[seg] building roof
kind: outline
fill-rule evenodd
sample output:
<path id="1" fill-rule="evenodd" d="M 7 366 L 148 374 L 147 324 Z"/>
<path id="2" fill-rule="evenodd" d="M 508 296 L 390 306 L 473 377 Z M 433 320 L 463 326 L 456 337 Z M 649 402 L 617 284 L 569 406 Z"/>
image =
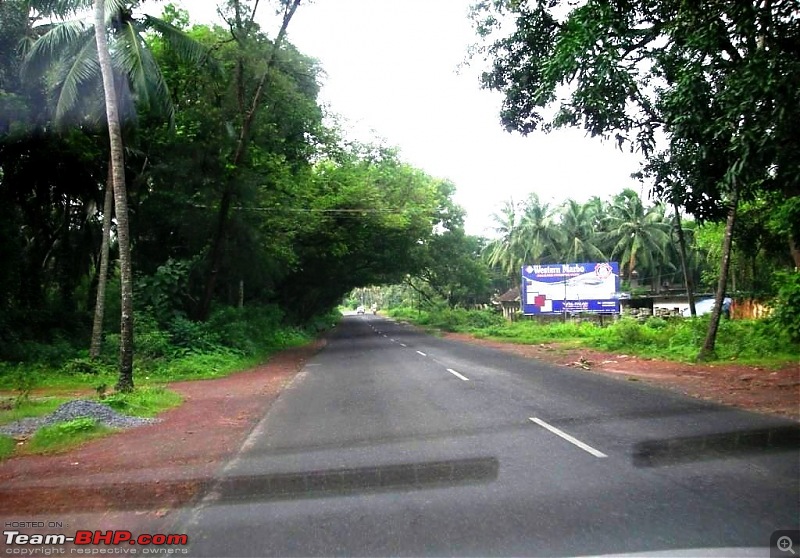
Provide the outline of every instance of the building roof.
<path id="1" fill-rule="evenodd" d="M 502 303 L 503 302 L 518 302 L 520 299 L 520 291 L 519 287 L 514 287 L 498 297 L 498 301 Z"/>

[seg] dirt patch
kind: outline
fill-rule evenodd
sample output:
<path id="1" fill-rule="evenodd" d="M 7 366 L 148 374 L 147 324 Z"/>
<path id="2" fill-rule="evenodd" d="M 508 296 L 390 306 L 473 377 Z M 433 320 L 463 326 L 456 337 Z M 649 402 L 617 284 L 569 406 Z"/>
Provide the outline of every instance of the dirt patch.
<path id="1" fill-rule="evenodd" d="M 800 421 L 800 363 L 790 364 L 777 369 L 731 363 L 697 364 L 650 359 L 619 353 L 608 353 L 590 349 L 565 348 L 556 343 L 525 345 L 476 338 L 468 334 L 444 333 L 445 338 L 486 346 L 529 358 L 535 358 L 589 372 L 610 375 L 633 381 L 641 381 L 676 391 L 697 398 L 737 407 L 757 412 L 774 414 Z"/>
<path id="2" fill-rule="evenodd" d="M 163 422 L 133 429 L 87 443 L 69 452 L 47 456 L 20 456 L 0 462 L 0 517 L 22 518 L 44 514 L 61 518 L 100 511 L 104 517 L 135 510 L 150 510 L 147 515 L 162 517 L 171 509 L 184 505 L 201 494 L 230 456 L 234 454 L 280 392 L 324 343 L 320 341 L 312 345 L 280 352 L 260 367 L 221 379 L 173 383 L 169 387 L 185 397 L 184 405 L 161 414 Z M 132 528 L 128 517 L 125 529 Z"/>

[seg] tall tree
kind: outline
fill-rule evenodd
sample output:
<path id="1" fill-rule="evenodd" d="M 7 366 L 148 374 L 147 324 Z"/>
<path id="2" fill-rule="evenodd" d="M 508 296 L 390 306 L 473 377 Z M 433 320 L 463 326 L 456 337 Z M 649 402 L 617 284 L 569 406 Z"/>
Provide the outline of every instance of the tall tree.
<path id="1" fill-rule="evenodd" d="M 109 138 L 111 168 L 117 226 L 117 237 L 120 259 L 121 295 L 120 362 L 119 374 L 116 389 L 123 391 L 133 390 L 133 283 L 128 215 L 128 203 L 125 176 L 123 144 L 117 97 L 114 81 L 114 73 L 106 33 L 106 0 L 95 0 L 94 11 L 94 24 L 98 61 L 102 76 Z"/>
<path id="2" fill-rule="evenodd" d="M 599 211 L 596 202 L 589 202 L 582 204 L 570 198 L 561 206 L 559 227 L 562 231 L 564 243 L 561 252 L 561 260 L 566 262 L 601 261 L 607 260 L 606 256 L 598 246 L 600 238 L 594 226 L 599 217 Z"/>
<path id="3" fill-rule="evenodd" d="M 227 163 L 230 172 L 220 199 L 217 223 L 211 245 L 209 258 L 210 264 L 204 292 L 197 317 L 204 320 L 208 317 L 222 263 L 223 247 L 228 230 L 230 213 L 235 193 L 235 180 L 238 176 L 237 169 L 243 164 L 251 138 L 252 129 L 257 115 L 262 106 L 262 100 L 277 59 L 289 25 L 301 0 L 280 0 L 283 7 L 283 16 L 281 26 L 264 63 L 264 68 L 260 72 L 254 92 L 247 98 L 244 74 L 244 58 L 238 61 L 237 96 L 240 100 L 241 111 L 238 138 Z M 244 16 L 245 7 L 240 0 L 231 0 L 234 16 L 228 22 L 234 40 L 243 48 L 254 30 L 253 22 L 258 6 L 258 0 L 253 6 L 248 17 Z"/>
<path id="4" fill-rule="evenodd" d="M 516 240 L 520 220 L 519 208 L 512 198 L 504 202 L 500 210 L 490 216 L 494 222 L 495 237 L 484 249 L 484 255 L 489 265 L 500 269 L 501 273 L 514 284 L 519 282 L 517 278 L 524 263 L 517 251 L 518 247 Z"/>
<path id="5" fill-rule="evenodd" d="M 536 193 L 531 193 L 525 201 L 523 207 L 515 243 L 519 246 L 519 252 L 522 256 L 525 264 L 534 263 L 552 262 L 557 258 L 559 244 L 563 244 L 563 232 L 557 225 L 555 221 L 555 213 L 550 204 L 542 202 Z"/>
<path id="6" fill-rule="evenodd" d="M 90 359 L 97 359 L 100 355 L 102 346 L 103 326 L 105 311 L 106 291 L 110 253 L 110 237 L 112 216 L 114 200 L 113 183 L 114 178 L 112 162 L 109 158 L 108 171 L 103 206 L 102 235 L 100 251 L 100 258 L 95 306 L 90 345 Z"/>
<path id="7" fill-rule="evenodd" d="M 623 264 L 627 266 L 628 278 L 632 277 L 638 266 L 653 271 L 665 257 L 665 249 L 670 240 L 669 235 L 669 226 L 664 220 L 664 211 L 657 205 L 645 209 L 638 194 L 634 190 L 627 189 L 614 197 L 606 221 L 608 229 L 606 236 L 614 246 L 610 257 L 620 257 Z"/>
<path id="8" fill-rule="evenodd" d="M 131 9 L 136 2 L 107 1 L 104 28 L 110 32 L 114 48 L 109 48 L 114 83 L 115 103 L 120 121 L 134 122 L 138 109 L 174 122 L 174 108 L 163 76 L 146 42 L 146 33 L 156 32 L 165 44 L 181 59 L 196 65 L 203 65 L 215 76 L 219 75 L 218 66 L 208 56 L 208 50 L 167 21 L 147 15 L 134 19 Z M 77 20 L 45 25 L 45 33 L 29 46 L 26 58 L 26 73 L 33 76 L 47 71 L 49 87 L 54 96 L 55 122 L 61 126 L 73 124 L 91 124 L 106 103 L 103 96 L 104 87 L 100 70 L 98 45 L 95 38 L 96 20 L 93 26 Z M 108 263 L 108 240 L 111 233 L 111 214 L 108 202 L 113 199 L 113 165 L 110 159 L 103 215 L 103 226 L 94 319 L 90 345 L 90 357 L 97 358 L 101 348 Z M 65 16 L 82 7 L 81 1 L 67 2 L 35 2 L 38 10 L 48 10 L 54 16 Z"/>

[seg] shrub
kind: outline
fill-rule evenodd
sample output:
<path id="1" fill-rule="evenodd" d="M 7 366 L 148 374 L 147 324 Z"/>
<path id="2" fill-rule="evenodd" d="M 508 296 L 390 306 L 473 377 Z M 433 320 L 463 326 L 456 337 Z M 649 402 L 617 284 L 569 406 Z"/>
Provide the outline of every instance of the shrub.
<path id="1" fill-rule="evenodd" d="M 168 329 L 170 336 L 171 343 L 176 347 L 189 352 L 212 352 L 222 348 L 222 343 L 218 335 L 214 332 L 210 331 L 210 327 L 206 324 L 192 321 L 182 316 L 176 316 L 170 321 Z"/>
<path id="2" fill-rule="evenodd" d="M 778 329 L 786 333 L 793 343 L 800 343 L 800 271 L 780 272 L 775 274 L 774 284 L 777 294 L 773 301 L 773 311 L 771 319 Z"/>
<path id="3" fill-rule="evenodd" d="M 62 365 L 59 370 L 59 373 L 70 375 L 81 375 L 83 374 L 96 376 L 111 373 L 108 365 L 104 363 L 86 358 L 75 358 L 69 360 Z"/>
<path id="4" fill-rule="evenodd" d="M 169 333 L 160 329 L 158 324 L 154 317 L 146 312 L 137 312 L 134 318 L 135 322 L 134 327 L 134 347 L 135 355 L 141 359 L 148 359 L 152 360 L 162 358 L 170 355 L 172 351 L 171 339 Z"/>

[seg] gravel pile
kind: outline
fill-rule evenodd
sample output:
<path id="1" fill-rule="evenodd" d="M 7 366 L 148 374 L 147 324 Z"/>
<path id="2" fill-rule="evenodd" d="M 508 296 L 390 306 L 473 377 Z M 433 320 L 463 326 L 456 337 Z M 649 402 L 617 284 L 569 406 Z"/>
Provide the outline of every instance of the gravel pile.
<path id="1" fill-rule="evenodd" d="M 12 436 L 26 436 L 32 434 L 39 428 L 80 418 L 91 418 L 96 420 L 100 423 L 113 428 L 130 428 L 160 422 L 160 419 L 133 417 L 118 413 L 106 405 L 87 400 L 75 400 L 64 403 L 49 415 L 31 418 L 25 418 L 15 422 L 0 426 L 0 434 Z"/>

